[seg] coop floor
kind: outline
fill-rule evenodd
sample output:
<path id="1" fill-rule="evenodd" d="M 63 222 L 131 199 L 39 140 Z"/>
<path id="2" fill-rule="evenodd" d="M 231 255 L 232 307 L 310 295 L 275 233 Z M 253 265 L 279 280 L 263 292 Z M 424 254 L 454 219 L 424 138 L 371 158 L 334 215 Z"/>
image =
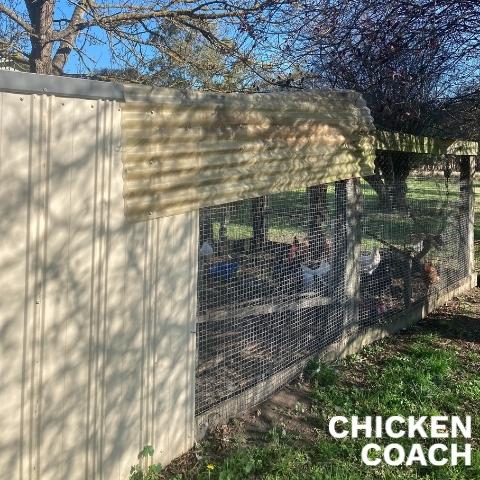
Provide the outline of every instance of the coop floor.
<path id="1" fill-rule="evenodd" d="M 321 366 L 315 384 L 300 378 L 245 415 L 216 430 L 193 450 L 167 467 L 164 478 L 201 479 L 339 479 L 357 480 L 382 478 L 387 480 L 428 479 L 480 479 L 480 452 L 478 443 L 480 436 L 480 293 L 478 288 L 453 300 L 408 331 L 374 343 L 357 354 L 332 366 Z M 381 415 L 385 417 L 393 415 L 471 415 L 473 420 L 473 466 L 407 468 L 391 467 L 364 467 L 360 460 L 360 451 L 366 440 L 347 441 L 333 440 L 327 432 L 327 419 L 338 414 L 348 416 Z"/>

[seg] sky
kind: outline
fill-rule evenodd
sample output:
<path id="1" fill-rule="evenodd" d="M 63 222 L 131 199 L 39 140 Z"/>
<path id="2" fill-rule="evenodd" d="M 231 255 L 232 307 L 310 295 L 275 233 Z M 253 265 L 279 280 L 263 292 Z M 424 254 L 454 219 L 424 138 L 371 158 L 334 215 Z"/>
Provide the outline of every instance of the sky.
<path id="1" fill-rule="evenodd" d="M 96 70 L 112 66 L 109 50 L 107 46 L 107 37 L 104 31 L 98 28 L 92 28 L 89 33 L 94 34 L 97 40 L 96 42 L 87 41 L 85 44 L 77 43 L 77 46 L 81 46 L 85 54 L 83 62 L 80 57 L 76 52 L 72 52 L 67 62 L 65 69 L 65 73 L 85 73 L 86 70 Z M 70 18 L 74 8 L 71 2 L 67 0 L 57 0 L 55 10 L 55 18 Z M 23 0 L 1 0 L 5 4 L 23 17 L 28 18 L 26 8 Z M 0 15 L 2 19 L 1 26 L 4 31 L 8 31 L 8 26 L 6 26 L 4 18 Z M 136 1 L 128 0 L 130 4 Z M 29 49 L 29 43 L 27 42 L 27 49 Z"/>
<path id="2" fill-rule="evenodd" d="M 85 53 L 84 61 L 90 69 L 95 70 L 110 67 L 110 56 L 105 44 L 92 44 L 91 42 L 87 42 L 84 49 Z M 81 60 L 79 56 L 76 52 L 72 52 L 65 67 L 65 73 L 70 73 L 72 74 L 85 72 L 85 65 Z M 59 16 L 70 18 L 73 11 L 73 7 L 71 3 L 66 0 L 57 0 L 57 9 L 59 13 Z M 107 37 L 104 31 L 98 28 L 95 28 L 90 31 L 100 40 L 106 43 Z"/>

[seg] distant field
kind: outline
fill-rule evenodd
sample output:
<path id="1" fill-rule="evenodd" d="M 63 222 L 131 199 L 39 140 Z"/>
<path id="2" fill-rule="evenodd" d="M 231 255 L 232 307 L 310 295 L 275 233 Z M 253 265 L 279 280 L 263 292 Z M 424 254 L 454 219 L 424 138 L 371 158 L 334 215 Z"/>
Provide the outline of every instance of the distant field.
<path id="1" fill-rule="evenodd" d="M 458 181 L 452 180 L 447 193 L 443 177 L 414 177 L 408 180 L 407 200 L 417 219 L 416 223 L 403 213 L 388 213 L 379 205 L 378 196 L 366 182 L 362 182 L 363 204 L 363 229 L 390 242 L 403 247 L 410 244 L 416 235 L 426 232 L 434 232 L 443 230 L 446 214 L 453 202 L 458 201 Z M 304 188 L 296 191 L 270 194 L 267 219 L 269 239 L 273 241 L 290 243 L 294 237 L 307 237 L 308 199 Z M 227 223 L 227 234 L 229 239 L 244 239 L 251 238 L 253 234 L 250 202 L 237 202 L 229 206 L 229 219 Z M 333 223 L 335 207 L 335 193 L 333 184 L 327 188 L 327 215 L 326 234 L 333 235 Z M 214 240 L 218 240 L 221 222 L 226 210 L 224 206 L 212 208 Z M 367 234 L 363 236 L 362 244 L 364 248 L 371 248 L 376 242 Z M 480 240 L 480 223 L 475 229 Z"/>

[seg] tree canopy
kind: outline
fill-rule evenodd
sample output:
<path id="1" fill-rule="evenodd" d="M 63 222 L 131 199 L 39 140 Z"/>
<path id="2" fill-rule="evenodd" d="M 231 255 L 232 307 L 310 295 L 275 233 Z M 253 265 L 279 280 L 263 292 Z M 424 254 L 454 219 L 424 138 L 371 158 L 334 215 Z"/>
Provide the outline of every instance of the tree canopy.
<path id="1" fill-rule="evenodd" d="M 113 76 L 140 82 L 167 86 L 225 90 L 263 90 L 316 87 L 328 87 L 353 89 L 365 95 L 378 127 L 418 134 L 432 134 L 454 128 L 472 135 L 473 124 L 470 117 L 461 113 L 477 101 L 480 48 L 480 4 L 475 0 L 268 0 L 154 0 L 123 2 L 80 0 L 0 0 L 0 36 L 3 53 L 27 60 L 31 72 L 62 74 L 72 57 L 79 61 L 79 72 L 105 77 Z M 459 125 L 470 118 L 469 130 Z"/>
<path id="2" fill-rule="evenodd" d="M 161 57 L 177 63 L 188 62 L 195 64 L 205 63 L 205 72 L 211 68 L 208 50 L 224 56 L 224 65 L 235 65 L 240 62 L 247 67 L 253 68 L 252 56 L 256 46 L 251 25 L 260 26 L 290 2 L 281 0 L 203 0 L 151 0 L 123 2 L 80 0 L 23 0 L 5 0 L 0 2 L 0 34 L 9 52 L 23 55 L 28 61 L 31 72 L 53 74 L 62 74 L 70 56 L 75 53 L 86 68 L 94 63 L 88 54 L 95 48 L 101 48 L 108 57 L 108 67 L 121 64 L 125 68 L 134 68 L 141 72 L 148 71 Z M 179 39 L 183 36 L 185 41 L 203 42 L 202 55 L 193 60 L 186 57 Z"/>

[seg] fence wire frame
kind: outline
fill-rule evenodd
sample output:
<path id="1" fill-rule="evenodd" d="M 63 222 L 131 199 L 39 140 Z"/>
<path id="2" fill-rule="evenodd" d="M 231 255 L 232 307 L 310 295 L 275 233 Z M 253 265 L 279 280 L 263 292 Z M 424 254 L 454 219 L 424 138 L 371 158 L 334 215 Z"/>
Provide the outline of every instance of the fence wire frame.
<path id="1" fill-rule="evenodd" d="M 428 295 L 454 289 L 468 274 L 468 215 L 458 175 L 446 182 L 443 177 L 418 176 L 409 178 L 406 187 L 400 182 L 392 182 L 384 199 L 368 183 L 349 180 L 202 209 L 200 215 L 197 334 L 196 416 L 203 413 L 279 374 L 290 370 L 346 336 L 372 326 L 384 324 Z"/>

